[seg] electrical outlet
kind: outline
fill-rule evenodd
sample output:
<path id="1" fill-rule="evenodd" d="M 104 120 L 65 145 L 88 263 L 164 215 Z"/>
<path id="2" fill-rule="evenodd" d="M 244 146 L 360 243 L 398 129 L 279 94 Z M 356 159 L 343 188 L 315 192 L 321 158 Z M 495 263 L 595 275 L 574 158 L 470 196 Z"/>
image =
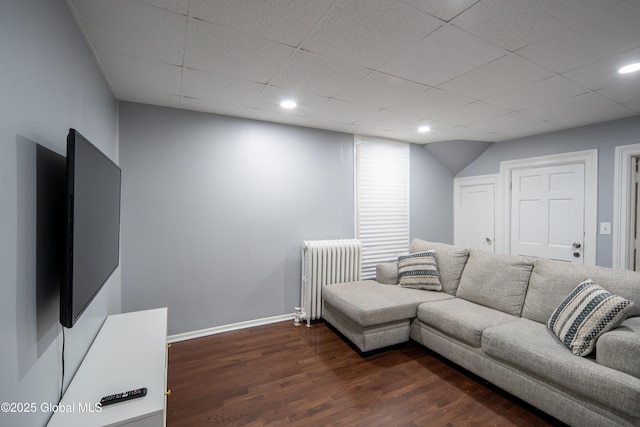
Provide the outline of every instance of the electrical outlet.
<path id="1" fill-rule="evenodd" d="M 601 222 L 600 225 L 600 234 L 605 235 L 610 235 L 611 233 L 611 223 L 607 222 Z"/>

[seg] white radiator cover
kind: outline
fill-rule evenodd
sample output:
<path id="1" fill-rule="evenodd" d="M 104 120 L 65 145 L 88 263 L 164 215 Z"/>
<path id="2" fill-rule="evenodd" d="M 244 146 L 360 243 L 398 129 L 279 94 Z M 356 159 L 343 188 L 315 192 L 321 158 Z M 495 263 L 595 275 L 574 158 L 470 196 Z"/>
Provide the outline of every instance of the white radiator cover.
<path id="1" fill-rule="evenodd" d="M 322 289 L 324 285 L 361 280 L 361 266 L 362 246 L 360 241 L 355 239 L 341 239 L 339 240 L 308 240 L 303 242 L 302 251 L 301 305 L 301 320 L 306 320 L 309 327 L 312 320 L 320 319 L 322 313 Z"/>

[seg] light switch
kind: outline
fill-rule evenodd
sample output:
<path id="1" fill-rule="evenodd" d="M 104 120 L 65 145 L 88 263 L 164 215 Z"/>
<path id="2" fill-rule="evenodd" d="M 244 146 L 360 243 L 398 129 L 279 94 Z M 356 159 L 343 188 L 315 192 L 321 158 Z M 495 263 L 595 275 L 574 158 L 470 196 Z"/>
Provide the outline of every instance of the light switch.
<path id="1" fill-rule="evenodd" d="M 610 235 L 611 233 L 611 223 L 607 222 L 601 222 L 600 225 L 600 234 L 605 235 Z"/>

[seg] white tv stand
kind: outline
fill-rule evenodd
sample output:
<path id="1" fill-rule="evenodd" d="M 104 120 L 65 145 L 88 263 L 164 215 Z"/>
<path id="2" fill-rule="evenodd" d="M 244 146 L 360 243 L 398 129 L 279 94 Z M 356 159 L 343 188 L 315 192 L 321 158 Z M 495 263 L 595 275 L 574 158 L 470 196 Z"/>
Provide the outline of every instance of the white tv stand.
<path id="1" fill-rule="evenodd" d="M 167 355 L 167 308 L 156 309 L 108 316 L 63 397 L 60 406 L 64 411 L 55 412 L 48 424 L 49 427 L 94 426 L 126 426 L 146 427 L 166 425 Z M 147 395 L 141 398 L 123 402 L 96 409 L 95 405 L 101 397 L 143 387 L 147 387 Z"/>

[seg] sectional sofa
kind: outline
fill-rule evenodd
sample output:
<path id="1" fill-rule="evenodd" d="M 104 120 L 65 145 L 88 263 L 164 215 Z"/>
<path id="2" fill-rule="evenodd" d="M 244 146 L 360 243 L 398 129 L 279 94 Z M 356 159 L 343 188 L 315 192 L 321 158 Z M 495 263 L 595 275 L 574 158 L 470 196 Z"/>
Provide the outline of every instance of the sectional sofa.
<path id="1" fill-rule="evenodd" d="M 366 352 L 405 342 L 412 339 L 567 424 L 577 426 L 640 426 L 640 273 L 593 266 L 578 266 L 557 261 L 491 253 L 416 239 L 411 243 L 410 256 L 378 266 L 376 279 L 325 286 L 323 293 L 323 318 L 362 351 Z"/>

